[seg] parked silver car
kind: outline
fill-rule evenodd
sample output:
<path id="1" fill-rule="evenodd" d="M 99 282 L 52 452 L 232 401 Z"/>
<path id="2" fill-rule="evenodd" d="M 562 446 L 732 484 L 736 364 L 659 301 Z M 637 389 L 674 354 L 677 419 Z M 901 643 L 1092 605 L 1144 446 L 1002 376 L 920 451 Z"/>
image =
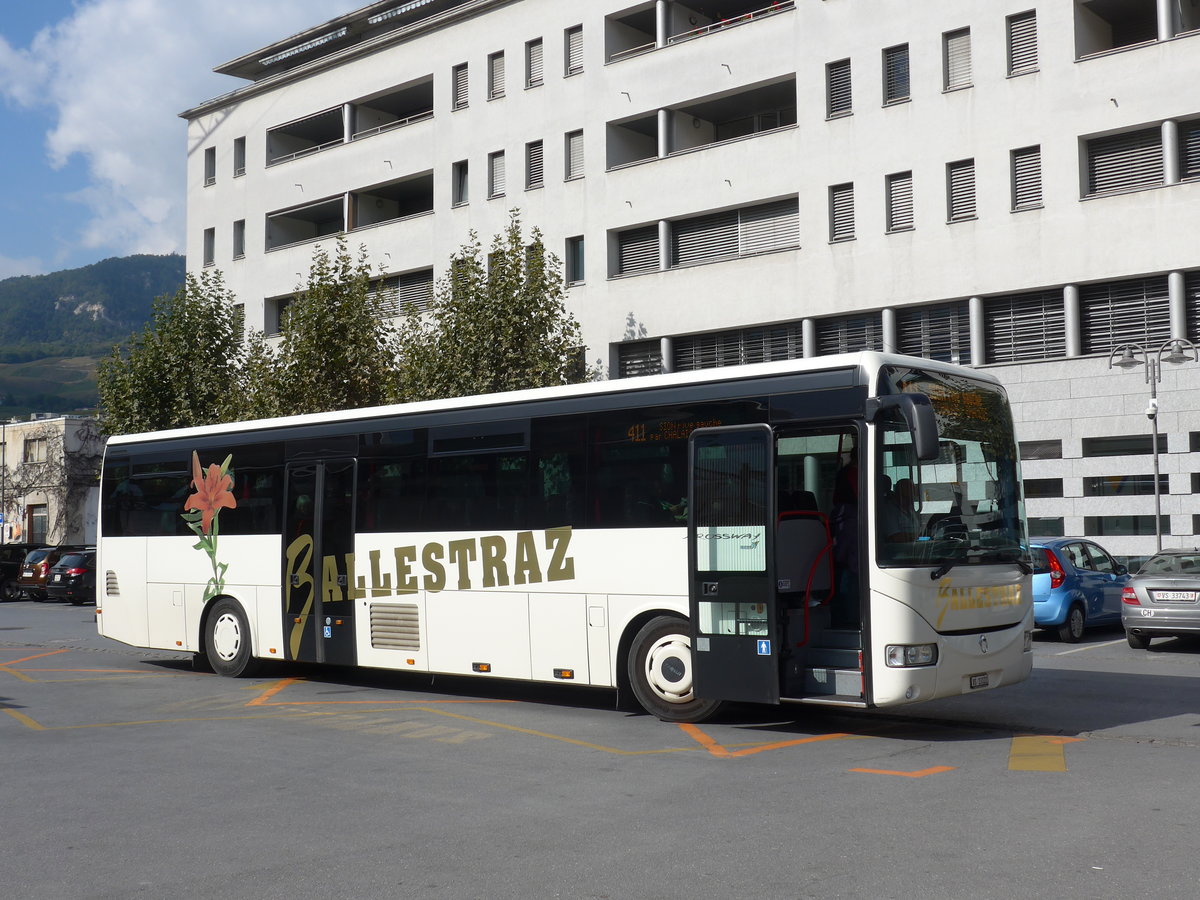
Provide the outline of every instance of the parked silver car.
<path id="1" fill-rule="evenodd" d="M 1137 649 L 1147 649 L 1153 637 L 1163 636 L 1200 635 L 1200 550 L 1175 550 L 1160 551 L 1149 559 L 1126 585 L 1122 593 L 1122 621 L 1129 645 Z"/>

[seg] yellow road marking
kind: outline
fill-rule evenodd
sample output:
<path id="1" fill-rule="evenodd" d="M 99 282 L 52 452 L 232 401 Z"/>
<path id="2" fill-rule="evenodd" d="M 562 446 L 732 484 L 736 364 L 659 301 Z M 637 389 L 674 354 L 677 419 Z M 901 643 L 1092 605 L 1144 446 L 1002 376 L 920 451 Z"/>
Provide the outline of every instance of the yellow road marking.
<path id="1" fill-rule="evenodd" d="M 851 772 L 897 776 L 912 778 L 922 778 L 930 775 L 953 771 L 957 767 L 945 766 L 937 766 L 911 772 L 906 772 L 895 770 L 869 769 L 867 768 L 856 768 L 849 770 Z"/>
<path id="2" fill-rule="evenodd" d="M 691 724 L 679 724 L 680 729 L 702 746 L 712 755 L 719 758 L 733 758 L 751 755 L 766 751 L 829 740 L 858 737 L 859 736 L 843 733 L 835 733 L 791 740 L 759 744 L 734 751 L 720 744 L 696 726 Z"/>
<path id="3" fill-rule="evenodd" d="M 3 708 L 3 711 L 31 729 L 41 731 L 46 728 L 27 715 L 11 708 Z"/>
<path id="4" fill-rule="evenodd" d="M 1065 744 L 1081 741 L 1083 738 L 1060 737 L 1040 735 L 1014 736 L 1012 740 L 1008 768 L 1014 771 L 1032 771 L 1067 772 L 1064 748 Z"/>
<path id="5" fill-rule="evenodd" d="M 505 699 L 485 699 L 481 698 L 432 700 L 426 697 L 419 700 L 405 699 L 334 700 L 284 700 L 268 702 L 292 684 L 304 682 L 305 679 L 298 677 L 287 677 L 269 686 L 261 695 L 246 703 L 247 707 L 264 706 L 331 706 L 348 705 L 402 705 L 435 703 L 440 704 L 503 704 L 519 702 Z M 256 685 L 247 689 L 257 689 Z"/>

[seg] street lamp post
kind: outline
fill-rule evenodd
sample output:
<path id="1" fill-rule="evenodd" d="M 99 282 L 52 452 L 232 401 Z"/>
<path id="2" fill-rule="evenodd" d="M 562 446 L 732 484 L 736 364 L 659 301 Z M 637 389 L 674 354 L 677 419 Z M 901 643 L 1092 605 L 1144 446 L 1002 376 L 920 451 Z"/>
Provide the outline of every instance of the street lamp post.
<path id="1" fill-rule="evenodd" d="M 1175 364 L 1200 360 L 1200 353 L 1193 343 L 1184 339 L 1172 339 L 1163 343 L 1154 354 L 1135 343 L 1123 344 L 1114 348 L 1110 354 L 1108 366 L 1129 369 L 1145 365 L 1145 381 L 1150 387 L 1150 400 L 1145 412 L 1152 425 L 1153 483 L 1154 503 L 1154 526 L 1156 541 L 1156 552 L 1162 549 L 1160 470 L 1157 418 L 1159 408 L 1157 393 L 1157 386 L 1161 380 L 1163 361 Z"/>

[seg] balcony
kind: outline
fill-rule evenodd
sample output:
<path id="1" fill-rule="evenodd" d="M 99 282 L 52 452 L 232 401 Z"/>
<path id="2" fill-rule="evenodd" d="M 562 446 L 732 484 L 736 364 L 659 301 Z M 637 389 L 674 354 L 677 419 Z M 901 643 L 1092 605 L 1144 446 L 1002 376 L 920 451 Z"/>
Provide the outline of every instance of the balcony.
<path id="1" fill-rule="evenodd" d="M 795 0 L 777 0 L 765 3 L 761 0 L 702 0 L 693 3 L 677 2 L 670 4 L 665 20 L 659 23 L 654 6 L 641 6 L 626 13 L 608 17 L 606 24 L 606 58 L 608 62 L 617 62 L 673 44 L 690 40 L 795 9 Z"/>

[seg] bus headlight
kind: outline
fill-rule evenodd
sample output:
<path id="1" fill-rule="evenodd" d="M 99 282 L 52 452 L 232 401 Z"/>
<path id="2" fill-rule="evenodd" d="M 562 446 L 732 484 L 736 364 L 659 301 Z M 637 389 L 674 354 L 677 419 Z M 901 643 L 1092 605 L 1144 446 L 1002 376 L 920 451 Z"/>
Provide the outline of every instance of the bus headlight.
<path id="1" fill-rule="evenodd" d="M 917 645 L 886 645 L 886 663 L 888 667 L 917 667 L 934 665 L 937 661 L 937 648 L 935 644 L 921 644 Z"/>

